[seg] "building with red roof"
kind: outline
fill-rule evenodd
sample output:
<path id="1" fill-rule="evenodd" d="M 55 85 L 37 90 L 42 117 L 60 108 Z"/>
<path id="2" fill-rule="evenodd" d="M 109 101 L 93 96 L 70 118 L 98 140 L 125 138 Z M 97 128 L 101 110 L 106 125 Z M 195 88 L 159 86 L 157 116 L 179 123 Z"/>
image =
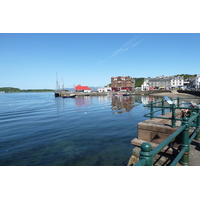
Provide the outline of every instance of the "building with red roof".
<path id="1" fill-rule="evenodd" d="M 76 86 L 75 87 L 75 91 L 78 92 L 83 92 L 90 93 L 92 91 L 88 86 L 84 86 L 78 85 Z"/>

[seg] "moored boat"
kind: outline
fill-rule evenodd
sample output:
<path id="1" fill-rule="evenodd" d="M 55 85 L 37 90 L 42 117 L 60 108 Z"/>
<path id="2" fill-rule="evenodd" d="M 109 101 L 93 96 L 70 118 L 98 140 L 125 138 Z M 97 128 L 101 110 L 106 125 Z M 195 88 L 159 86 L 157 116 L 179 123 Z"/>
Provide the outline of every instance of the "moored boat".
<path id="1" fill-rule="evenodd" d="M 72 94 L 68 95 L 64 95 L 63 98 L 75 98 L 77 96 L 75 94 Z"/>

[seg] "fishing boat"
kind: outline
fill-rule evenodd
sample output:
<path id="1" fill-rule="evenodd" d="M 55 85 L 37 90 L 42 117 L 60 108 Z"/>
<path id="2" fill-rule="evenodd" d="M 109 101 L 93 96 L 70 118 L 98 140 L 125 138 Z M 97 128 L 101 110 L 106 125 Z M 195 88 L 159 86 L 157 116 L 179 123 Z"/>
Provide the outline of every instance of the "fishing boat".
<path id="1" fill-rule="evenodd" d="M 77 96 L 75 94 L 72 94 L 68 95 L 64 95 L 63 98 L 75 98 Z"/>
<path id="2" fill-rule="evenodd" d="M 116 93 L 118 94 L 114 94 L 114 96 L 127 96 L 134 95 L 134 93 Z"/>
<path id="3" fill-rule="evenodd" d="M 121 93 L 115 93 L 117 94 L 113 94 L 113 96 L 123 96 L 123 94 Z"/>
<path id="4" fill-rule="evenodd" d="M 128 93 L 123 93 L 123 96 L 130 96 L 132 94 Z"/>

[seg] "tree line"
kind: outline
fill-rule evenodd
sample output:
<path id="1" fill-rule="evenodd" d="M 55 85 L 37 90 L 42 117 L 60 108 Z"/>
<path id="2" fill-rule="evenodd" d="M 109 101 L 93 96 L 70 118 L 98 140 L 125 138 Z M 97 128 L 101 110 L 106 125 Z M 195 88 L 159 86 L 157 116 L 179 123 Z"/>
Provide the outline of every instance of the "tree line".
<path id="1" fill-rule="evenodd" d="M 11 93 L 27 92 L 52 92 L 55 90 L 47 89 L 34 89 L 22 90 L 18 88 L 8 87 L 2 87 L 1 89 L 0 87 L 0 92 Z"/>

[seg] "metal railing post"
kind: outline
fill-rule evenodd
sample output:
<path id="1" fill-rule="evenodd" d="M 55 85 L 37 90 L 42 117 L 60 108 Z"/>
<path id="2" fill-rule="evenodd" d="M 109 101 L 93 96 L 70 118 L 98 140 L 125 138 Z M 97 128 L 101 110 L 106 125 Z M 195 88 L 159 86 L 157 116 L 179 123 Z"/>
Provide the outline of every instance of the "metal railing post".
<path id="1" fill-rule="evenodd" d="M 186 128 L 182 131 L 181 135 L 182 141 L 181 145 L 181 149 L 186 148 L 186 149 L 180 161 L 180 164 L 184 166 L 189 166 L 189 153 L 190 149 L 189 140 L 189 125 L 188 120 L 190 120 L 186 117 L 184 117 L 183 120 L 183 125 L 186 125 Z"/>
<path id="2" fill-rule="evenodd" d="M 196 120 L 196 128 L 199 128 L 200 126 L 200 109 L 199 107 L 197 112 L 199 113 L 199 114 Z M 196 140 L 200 141 L 200 132 L 198 132 L 195 138 Z"/>
<path id="3" fill-rule="evenodd" d="M 165 100 L 163 98 L 162 101 L 162 115 L 166 114 L 165 113 L 164 104 Z"/>
<path id="4" fill-rule="evenodd" d="M 177 97 L 177 107 L 181 106 L 180 105 L 180 99 L 181 98 Z"/>
<path id="5" fill-rule="evenodd" d="M 140 159 L 145 159 L 146 161 L 145 167 L 146 166 L 152 166 L 153 164 L 153 159 L 151 155 L 150 154 L 150 153 L 152 149 L 152 148 L 151 144 L 147 143 L 142 143 L 141 148 L 140 155 Z"/>
<path id="6" fill-rule="evenodd" d="M 171 124 L 172 122 L 172 128 L 175 128 L 176 126 L 176 113 L 175 112 L 176 108 L 175 104 L 172 104 L 171 107 L 172 112 L 171 110 L 172 114 L 172 117 L 171 122 L 172 120 Z"/>
<path id="7" fill-rule="evenodd" d="M 153 102 L 154 101 L 151 101 L 150 104 L 151 105 L 150 110 L 150 118 L 151 120 L 154 116 Z"/>

